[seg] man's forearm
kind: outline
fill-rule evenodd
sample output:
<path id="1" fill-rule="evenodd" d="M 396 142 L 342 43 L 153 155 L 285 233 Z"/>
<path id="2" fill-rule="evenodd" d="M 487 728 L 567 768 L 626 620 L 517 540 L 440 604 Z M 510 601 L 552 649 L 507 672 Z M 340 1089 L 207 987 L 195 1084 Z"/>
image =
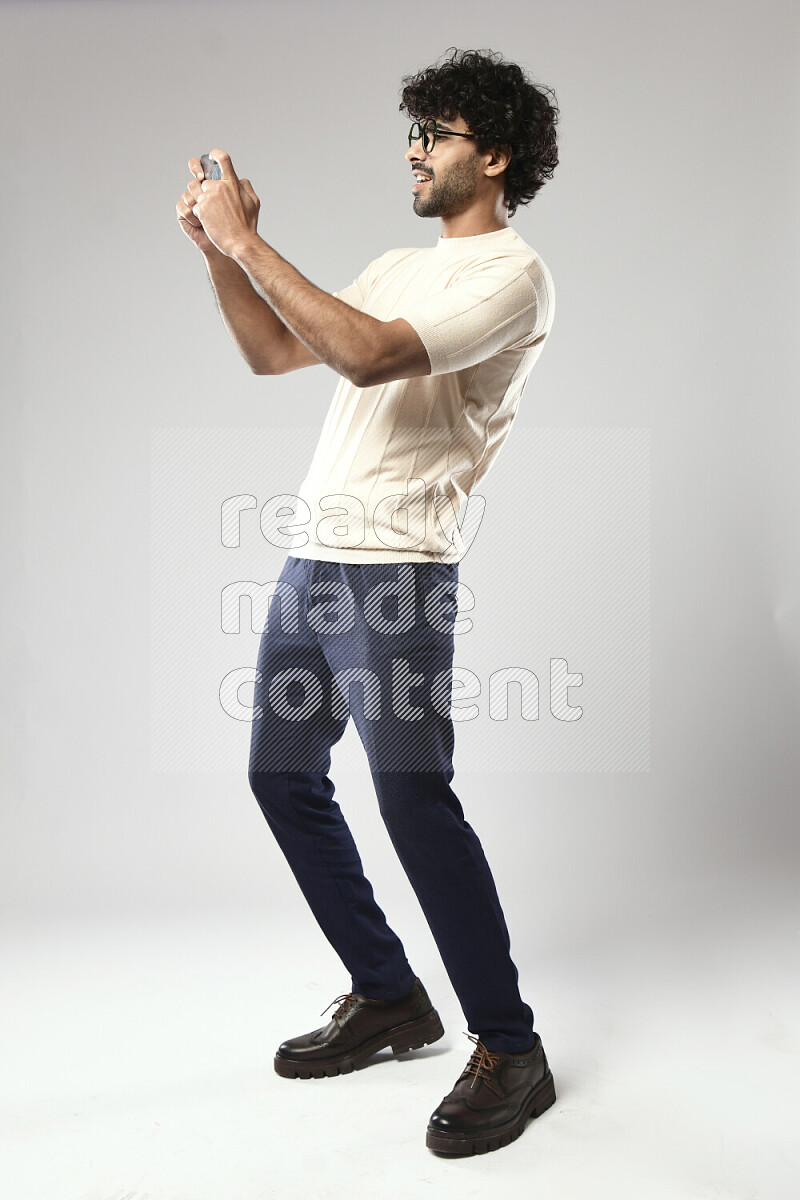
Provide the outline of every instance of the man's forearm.
<path id="1" fill-rule="evenodd" d="M 321 360 L 339 374 L 358 385 L 378 353 L 380 333 L 384 322 L 363 313 L 314 285 L 255 233 L 241 242 L 232 258 L 245 271 L 286 326 Z"/>
<path id="2" fill-rule="evenodd" d="M 222 319 L 232 339 L 253 372 L 269 374 L 276 365 L 286 331 L 284 324 L 269 305 L 254 289 L 246 272 L 231 258 L 214 248 L 212 252 L 205 253 L 204 258 Z"/>

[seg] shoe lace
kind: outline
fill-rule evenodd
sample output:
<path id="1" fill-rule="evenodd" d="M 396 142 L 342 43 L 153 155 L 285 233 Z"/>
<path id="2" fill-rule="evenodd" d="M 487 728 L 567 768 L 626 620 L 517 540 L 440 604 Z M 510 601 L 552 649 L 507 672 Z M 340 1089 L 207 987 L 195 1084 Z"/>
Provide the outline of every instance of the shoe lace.
<path id="1" fill-rule="evenodd" d="M 356 994 L 351 992 L 343 994 L 334 999 L 320 1014 L 322 1017 L 334 1003 L 340 1005 L 335 1011 L 333 1015 L 333 1019 L 344 1017 L 358 998 Z"/>
<path id="2" fill-rule="evenodd" d="M 500 1060 L 500 1055 L 489 1051 L 479 1039 L 468 1033 L 464 1034 L 475 1044 L 475 1048 L 463 1072 L 465 1076 L 471 1073 L 474 1077 L 470 1087 L 475 1087 L 479 1079 L 483 1080 L 489 1088 L 499 1096 L 503 1095 L 502 1091 L 493 1076 L 493 1072 Z"/>

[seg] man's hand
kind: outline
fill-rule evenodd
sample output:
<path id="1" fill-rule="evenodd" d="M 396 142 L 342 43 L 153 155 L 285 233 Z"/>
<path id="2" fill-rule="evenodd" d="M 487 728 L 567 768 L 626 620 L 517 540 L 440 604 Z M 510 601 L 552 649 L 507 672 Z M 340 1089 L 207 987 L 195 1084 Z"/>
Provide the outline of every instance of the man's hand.
<path id="1" fill-rule="evenodd" d="M 207 232 L 196 211 L 198 199 L 205 194 L 202 187 L 204 179 L 203 167 L 198 156 L 188 159 L 188 166 L 194 177 L 187 185 L 176 206 L 177 216 L 181 228 L 194 244 L 204 253 L 214 252 L 221 249 Z M 256 233 L 260 202 L 248 179 L 237 180 L 241 210 L 244 215 L 247 232 Z M 228 156 L 219 151 L 215 151 L 211 154 L 220 161 L 221 167 L 223 159 L 227 160 L 229 169 L 228 178 L 236 178 Z M 215 187 L 225 181 L 226 173 L 223 166 L 223 181 L 210 181 Z"/>
<path id="2" fill-rule="evenodd" d="M 199 160 L 189 160 L 190 168 L 199 178 L 189 183 L 187 192 L 191 198 L 191 216 L 200 222 L 206 238 L 224 254 L 233 257 L 244 240 L 256 234 L 260 202 L 248 179 L 239 180 L 228 155 L 223 150 L 213 149 L 209 155 L 219 162 L 222 172 L 221 180 L 203 180 Z"/>
<path id="3" fill-rule="evenodd" d="M 190 181 L 176 205 L 176 210 L 179 223 L 182 230 L 204 254 L 217 249 L 205 232 L 201 223 L 193 212 L 200 189 L 200 182 L 203 178 L 203 169 L 198 158 L 193 158 L 187 161 L 189 168 L 194 178 Z"/>

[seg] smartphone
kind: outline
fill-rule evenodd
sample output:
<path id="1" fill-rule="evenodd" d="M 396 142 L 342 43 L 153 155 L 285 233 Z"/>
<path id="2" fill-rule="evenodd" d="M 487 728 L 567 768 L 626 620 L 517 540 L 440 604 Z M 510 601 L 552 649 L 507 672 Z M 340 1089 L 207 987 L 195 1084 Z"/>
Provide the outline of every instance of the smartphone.
<path id="1" fill-rule="evenodd" d="M 200 160 L 204 173 L 204 178 L 218 180 L 222 178 L 222 171 L 219 163 L 207 154 L 200 155 Z"/>

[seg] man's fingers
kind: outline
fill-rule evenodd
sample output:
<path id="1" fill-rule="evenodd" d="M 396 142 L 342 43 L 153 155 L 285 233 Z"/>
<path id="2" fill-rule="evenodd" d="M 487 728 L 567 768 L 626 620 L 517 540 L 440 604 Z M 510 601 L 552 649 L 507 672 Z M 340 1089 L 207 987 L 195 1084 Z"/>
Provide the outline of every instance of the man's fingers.
<path id="1" fill-rule="evenodd" d="M 190 171 L 194 178 L 198 178 L 202 180 L 204 174 L 202 165 L 198 156 L 188 159 L 188 166 Z"/>
<path id="2" fill-rule="evenodd" d="M 245 178 L 239 180 L 240 187 L 244 190 L 253 202 L 258 206 L 260 205 L 260 201 L 253 188 L 249 180 Z"/>
<path id="3" fill-rule="evenodd" d="M 198 179 L 189 182 L 186 189 L 181 195 L 180 200 L 188 209 L 192 210 L 201 194 L 201 183 Z"/>
<path id="4" fill-rule="evenodd" d="M 183 220 L 187 223 L 197 227 L 202 227 L 202 224 L 194 214 L 193 210 L 184 202 L 182 197 L 176 205 L 176 211 L 179 219 Z"/>
<path id="5" fill-rule="evenodd" d="M 210 157 L 216 160 L 219 164 L 222 171 L 222 175 L 223 179 L 228 179 L 239 180 L 234 169 L 229 155 L 219 148 L 215 148 L 209 152 Z"/>

